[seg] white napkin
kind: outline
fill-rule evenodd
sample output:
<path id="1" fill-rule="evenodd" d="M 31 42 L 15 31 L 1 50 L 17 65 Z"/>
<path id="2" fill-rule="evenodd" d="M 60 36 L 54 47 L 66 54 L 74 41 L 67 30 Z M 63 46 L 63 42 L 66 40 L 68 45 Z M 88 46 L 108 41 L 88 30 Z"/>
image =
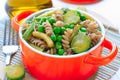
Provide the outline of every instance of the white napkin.
<path id="1" fill-rule="evenodd" d="M 112 75 L 112 78 L 109 80 L 120 80 L 120 68 L 113 77 Z"/>

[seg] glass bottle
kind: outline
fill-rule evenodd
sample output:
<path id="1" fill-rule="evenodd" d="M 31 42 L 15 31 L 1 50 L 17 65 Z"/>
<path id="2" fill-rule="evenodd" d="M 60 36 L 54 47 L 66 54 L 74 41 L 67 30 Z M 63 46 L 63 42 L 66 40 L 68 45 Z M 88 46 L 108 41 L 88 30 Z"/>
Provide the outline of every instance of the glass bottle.
<path id="1" fill-rule="evenodd" d="M 35 11 L 39 11 L 39 10 L 52 7 L 52 1 L 50 0 L 7 0 L 5 7 L 5 9 L 9 17 L 11 18 L 20 13 L 24 11 L 30 10 Z"/>

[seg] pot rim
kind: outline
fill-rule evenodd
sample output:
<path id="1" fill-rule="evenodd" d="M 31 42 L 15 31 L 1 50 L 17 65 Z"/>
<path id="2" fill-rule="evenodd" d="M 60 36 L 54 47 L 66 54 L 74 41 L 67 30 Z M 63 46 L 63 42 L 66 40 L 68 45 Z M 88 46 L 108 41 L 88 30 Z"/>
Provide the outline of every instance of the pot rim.
<path id="1" fill-rule="evenodd" d="M 25 45 L 30 49 L 35 52 L 44 56 L 56 58 L 72 58 L 82 56 L 88 54 L 93 51 L 98 47 L 101 45 L 104 40 L 105 36 L 105 30 L 103 24 L 99 21 L 101 20 L 99 20 L 93 16 L 93 15 L 81 10 L 72 8 L 68 8 L 74 10 L 76 10 L 80 11 L 80 12 L 89 16 L 95 20 L 98 24 L 101 29 L 102 35 L 102 36 L 99 42 L 93 47 L 87 51 L 80 53 L 78 53 L 74 55 L 63 55 L 61 56 L 48 54 L 41 51 L 39 51 L 30 46 L 22 37 L 22 27 L 21 26 L 23 25 L 20 25 L 19 32 L 19 38 L 24 44 Z M 62 8 L 46 8 L 48 9 L 44 9 L 36 12 L 27 17 L 22 23 L 23 23 L 34 17 L 39 15 L 45 12 L 50 12 L 48 11 L 60 9 Z"/>

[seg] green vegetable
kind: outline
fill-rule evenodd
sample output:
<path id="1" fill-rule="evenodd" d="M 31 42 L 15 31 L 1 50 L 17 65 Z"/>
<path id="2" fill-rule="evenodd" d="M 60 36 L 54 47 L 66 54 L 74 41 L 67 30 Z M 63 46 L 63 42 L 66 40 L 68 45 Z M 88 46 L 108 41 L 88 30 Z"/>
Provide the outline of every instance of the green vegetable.
<path id="1" fill-rule="evenodd" d="M 38 28 L 39 33 L 40 32 L 44 32 L 45 31 L 45 27 L 43 25 L 39 25 Z"/>
<path id="2" fill-rule="evenodd" d="M 70 24 L 67 23 L 63 25 L 65 26 L 63 27 L 68 28 Z"/>
<path id="3" fill-rule="evenodd" d="M 54 26 L 53 31 L 55 34 L 60 34 L 61 30 L 61 28 L 59 27 L 55 27 Z"/>
<path id="4" fill-rule="evenodd" d="M 69 11 L 71 10 L 67 8 L 62 8 L 63 12 L 63 14 L 65 14 Z"/>
<path id="5" fill-rule="evenodd" d="M 81 14 L 78 10 L 77 13 L 79 16 L 80 18 Z"/>
<path id="6" fill-rule="evenodd" d="M 64 49 L 58 49 L 58 55 L 63 55 L 65 51 Z"/>
<path id="7" fill-rule="evenodd" d="M 41 19 L 40 17 L 36 17 L 35 19 L 38 23 Z"/>
<path id="8" fill-rule="evenodd" d="M 34 45 L 35 44 L 29 43 L 30 46 L 40 51 L 41 51 L 45 50 L 39 47 Z"/>
<path id="9" fill-rule="evenodd" d="M 48 21 L 48 17 L 42 17 L 42 21 L 43 19 L 44 23 L 47 19 Z"/>
<path id="10" fill-rule="evenodd" d="M 10 65 L 5 67 L 6 77 L 7 75 L 8 80 L 23 80 L 23 79 L 25 76 L 25 71 L 22 65 L 18 64 L 14 65 Z"/>
<path id="11" fill-rule="evenodd" d="M 34 21 L 31 25 L 32 26 L 29 26 L 27 30 L 24 32 L 22 37 L 26 40 L 30 38 L 31 35 L 33 30 L 34 30 L 35 25 Z"/>
<path id="12" fill-rule="evenodd" d="M 31 24 L 33 22 L 31 21 L 27 21 L 28 24 Z"/>
<path id="13" fill-rule="evenodd" d="M 81 27 L 80 30 L 82 32 L 87 32 L 87 29 L 83 27 Z"/>
<path id="14" fill-rule="evenodd" d="M 70 24 L 67 23 L 63 25 L 65 26 L 63 27 L 73 29 L 74 28 L 74 24 Z"/>
<path id="15" fill-rule="evenodd" d="M 56 35 L 51 35 L 51 39 L 55 42 L 57 39 Z"/>
<path id="16" fill-rule="evenodd" d="M 86 17 L 82 15 L 81 14 L 80 19 L 81 21 L 85 21 L 86 19 Z"/>
<path id="17" fill-rule="evenodd" d="M 73 37 L 71 44 L 71 47 L 74 53 L 80 53 L 86 51 L 90 48 L 90 40 L 88 36 L 83 32 L 81 32 L 79 31 L 77 35 Z"/>
<path id="18" fill-rule="evenodd" d="M 62 47 L 62 46 L 61 42 L 56 42 L 55 46 L 57 50 L 58 49 L 61 49 Z"/>
<path id="19" fill-rule="evenodd" d="M 48 17 L 41 17 L 40 24 L 41 26 L 44 21 L 45 23 L 47 19 L 48 21 Z"/>
<path id="20" fill-rule="evenodd" d="M 57 41 L 60 42 L 62 41 L 62 36 L 59 35 L 57 38 Z"/>
<path id="21" fill-rule="evenodd" d="M 68 11 L 64 16 L 64 22 L 70 24 L 75 24 L 79 22 L 80 22 L 80 18 L 77 12 L 78 11 L 72 10 Z"/>
<path id="22" fill-rule="evenodd" d="M 61 27 L 61 34 L 64 34 L 64 31 L 66 31 L 65 27 Z"/>
<path id="23" fill-rule="evenodd" d="M 74 24 L 71 24 L 71 26 L 70 24 L 68 28 L 73 29 L 74 28 Z"/>
<path id="24" fill-rule="evenodd" d="M 48 21 L 52 24 L 56 22 L 56 20 L 55 19 L 51 17 L 51 18 L 48 19 Z"/>

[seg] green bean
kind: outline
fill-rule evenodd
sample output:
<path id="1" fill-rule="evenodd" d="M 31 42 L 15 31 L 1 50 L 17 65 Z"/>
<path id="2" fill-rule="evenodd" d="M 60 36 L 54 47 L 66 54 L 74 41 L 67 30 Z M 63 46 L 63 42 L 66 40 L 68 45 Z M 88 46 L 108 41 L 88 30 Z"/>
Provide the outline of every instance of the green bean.
<path id="1" fill-rule="evenodd" d="M 24 32 L 22 37 L 26 40 L 30 38 L 31 35 L 33 30 L 34 30 L 35 25 L 34 21 L 31 25 L 32 26 L 29 26 L 27 30 Z"/>
<path id="2" fill-rule="evenodd" d="M 64 49 L 58 49 L 58 55 L 63 55 L 65 51 Z"/>

